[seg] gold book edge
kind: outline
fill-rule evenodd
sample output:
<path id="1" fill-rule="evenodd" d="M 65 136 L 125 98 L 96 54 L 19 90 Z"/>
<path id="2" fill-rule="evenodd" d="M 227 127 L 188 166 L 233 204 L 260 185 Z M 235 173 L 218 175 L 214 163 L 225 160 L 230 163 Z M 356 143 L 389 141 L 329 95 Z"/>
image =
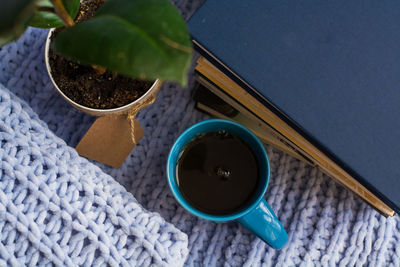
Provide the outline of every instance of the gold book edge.
<path id="1" fill-rule="evenodd" d="M 354 178 L 346 172 L 328 157 L 315 147 L 301 135 L 278 117 L 277 115 L 268 109 L 256 99 L 212 64 L 204 58 L 200 57 L 197 62 L 196 70 L 224 91 L 233 98 L 244 105 L 248 109 L 259 117 L 264 121 L 268 123 L 280 133 L 299 147 L 303 151 L 309 155 L 320 169 L 335 180 L 356 194 L 385 216 L 392 216 L 396 213 L 388 206 L 362 185 Z"/>

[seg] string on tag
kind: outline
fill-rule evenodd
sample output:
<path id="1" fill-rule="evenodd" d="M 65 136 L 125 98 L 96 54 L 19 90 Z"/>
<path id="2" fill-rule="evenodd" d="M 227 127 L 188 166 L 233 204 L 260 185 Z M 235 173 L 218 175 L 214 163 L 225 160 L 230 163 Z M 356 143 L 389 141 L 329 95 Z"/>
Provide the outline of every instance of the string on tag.
<path id="1" fill-rule="evenodd" d="M 131 132 L 131 137 L 133 144 L 136 144 L 134 121 L 137 114 L 141 109 L 150 105 L 154 103 L 156 99 L 155 95 L 153 94 L 150 96 L 149 96 L 146 100 L 139 104 L 134 107 L 128 111 L 127 118 L 128 118 L 130 122 Z"/>

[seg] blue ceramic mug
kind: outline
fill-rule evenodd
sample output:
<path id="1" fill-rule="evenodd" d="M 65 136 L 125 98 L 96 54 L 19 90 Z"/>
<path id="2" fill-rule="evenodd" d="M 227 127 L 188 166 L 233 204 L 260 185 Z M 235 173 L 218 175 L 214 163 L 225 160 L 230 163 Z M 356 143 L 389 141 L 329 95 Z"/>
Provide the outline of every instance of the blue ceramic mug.
<path id="1" fill-rule="evenodd" d="M 256 235 L 272 247 L 276 249 L 282 248 L 288 240 L 288 236 L 285 230 L 269 205 L 263 197 L 266 191 L 269 182 L 270 170 L 268 157 L 263 145 L 257 137 L 249 130 L 245 127 L 233 121 L 218 119 L 210 119 L 198 123 L 190 127 L 181 134 L 174 144 L 170 151 L 167 164 L 167 174 L 169 186 L 178 202 L 187 210 L 193 214 L 201 218 L 214 221 L 221 222 L 236 220 L 246 228 Z M 260 177 L 257 189 L 250 202 L 243 208 L 231 214 L 225 215 L 211 215 L 198 210 L 188 203 L 182 195 L 177 185 L 176 170 L 178 160 L 186 145 L 200 134 L 211 132 L 216 132 L 224 130 L 240 138 L 251 147 L 257 158 L 260 172 Z"/>

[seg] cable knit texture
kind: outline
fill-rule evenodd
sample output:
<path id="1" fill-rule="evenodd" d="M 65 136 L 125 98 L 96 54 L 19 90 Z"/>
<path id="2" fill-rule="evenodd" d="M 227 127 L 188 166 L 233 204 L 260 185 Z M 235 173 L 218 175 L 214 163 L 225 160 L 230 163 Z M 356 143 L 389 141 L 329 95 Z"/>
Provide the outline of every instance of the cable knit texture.
<path id="1" fill-rule="evenodd" d="M 51 263 L 59 265 L 93 264 L 178 265 L 184 261 L 189 266 L 400 266 L 400 220 L 398 215 L 392 218 L 384 218 L 354 195 L 318 170 L 267 146 L 271 167 L 270 184 L 265 197 L 289 233 L 289 243 L 280 251 L 272 249 L 235 222 L 215 223 L 200 219 L 188 213 L 175 201 L 166 181 L 165 166 L 168 153 L 175 139 L 189 126 L 208 117 L 194 109 L 191 97 L 193 85 L 193 71 L 187 89 L 172 83 L 165 83 L 159 92 L 155 103 L 137 114 L 147 134 L 118 170 L 96 163 L 92 163 L 78 156 L 73 149 L 95 118 L 73 108 L 58 95 L 46 72 L 43 55 L 47 30 L 29 29 L 18 41 L 3 47 L 0 51 L 0 89 L 0 138 L 1 142 L 0 217 L 0 265 L 30 265 Z M 186 19 L 198 8 L 202 1 L 174 1 Z"/>

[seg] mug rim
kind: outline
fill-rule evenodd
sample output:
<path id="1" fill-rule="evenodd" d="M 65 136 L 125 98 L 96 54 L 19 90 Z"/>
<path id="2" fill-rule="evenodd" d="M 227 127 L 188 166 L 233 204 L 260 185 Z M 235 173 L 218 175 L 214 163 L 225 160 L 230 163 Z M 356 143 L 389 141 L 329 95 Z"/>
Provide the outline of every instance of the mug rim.
<path id="1" fill-rule="evenodd" d="M 198 122 L 189 127 L 178 136 L 170 150 L 167 161 L 167 176 L 168 184 L 175 198 L 181 206 L 191 213 L 201 218 L 202 218 L 214 221 L 229 221 L 237 219 L 254 210 L 263 199 L 269 184 L 270 174 L 270 165 L 268 155 L 262 143 L 257 136 L 246 127 L 241 124 L 234 121 L 223 119 L 210 119 Z M 172 179 L 176 179 L 176 168 L 175 164 L 172 164 L 173 159 L 177 152 L 179 156 L 183 150 L 177 147 L 185 147 L 192 139 L 186 142 L 181 141 L 188 135 L 192 133 L 195 129 L 200 127 L 205 124 L 214 123 L 230 124 L 243 130 L 255 141 L 260 148 L 265 159 L 267 172 L 264 176 L 266 175 L 264 188 L 260 192 L 256 198 L 244 209 L 230 214 L 222 215 L 215 215 L 206 213 L 196 209 L 189 203 L 184 198 L 177 187 L 173 184 Z M 181 143 L 185 143 L 182 146 Z M 200 133 L 205 133 L 206 131 Z"/>

